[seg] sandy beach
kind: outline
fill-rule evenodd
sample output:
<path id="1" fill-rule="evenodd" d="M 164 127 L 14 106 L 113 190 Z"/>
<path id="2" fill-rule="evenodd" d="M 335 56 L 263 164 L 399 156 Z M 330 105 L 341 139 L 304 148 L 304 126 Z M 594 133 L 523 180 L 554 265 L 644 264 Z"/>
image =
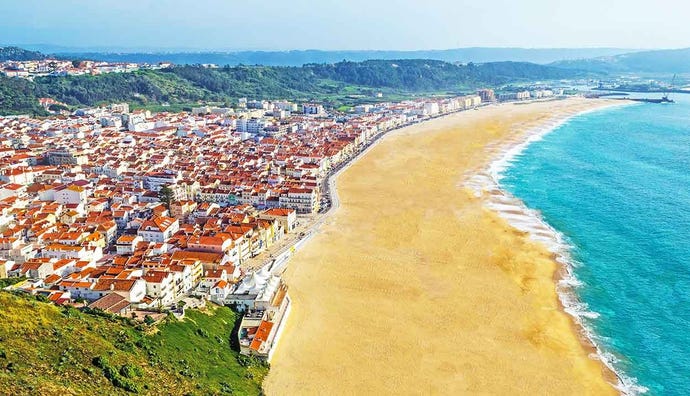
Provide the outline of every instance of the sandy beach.
<path id="1" fill-rule="evenodd" d="M 573 99 L 522 105 L 507 104 L 460 113 L 392 132 L 336 179 L 340 204 L 312 239 L 291 260 L 285 276 L 293 301 L 292 313 L 272 361 L 271 371 L 264 384 L 267 394 L 615 394 L 615 379 L 600 361 L 591 358 L 592 348 L 584 344 L 572 319 L 561 308 L 555 286 L 559 266 L 545 246 L 531 240 L 526 233 L 516 230 L 486 206 L 486 197 L 477 197 L 466 185 L 468 178 L 485 168 L 505 146 L 523 140 L 526 132 L 585 110 L 612 104 L 603 100 Z"/>

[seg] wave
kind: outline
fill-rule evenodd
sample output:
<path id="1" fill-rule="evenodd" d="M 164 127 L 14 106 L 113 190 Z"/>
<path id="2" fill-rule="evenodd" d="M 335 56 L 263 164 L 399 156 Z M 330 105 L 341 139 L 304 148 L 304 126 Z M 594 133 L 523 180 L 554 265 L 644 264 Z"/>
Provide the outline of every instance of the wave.
<path id="1" fill-rule="evenodd" d="M 491 146 L 486 149 L 493 150 L 498 149 L 498 154 L 486 169 L 473 174 L 465 181 L 464 186 L 468 188 L 478 197 L 484 197 L 486 207 L 496 212 L 513 227 L 528 234 L 532 240 L 542 243 L 554 256 L 557 262 L 562 264 L 556 288 L 561 303 L 566 313 L 573 317 L 580 329 L 582 336 L 596 349 L 596 354 L 592 357 L 601 361 L 617 377 L 618 383 L 613 386 L 624 395 L 637 395 L 646 393 L 648 389 L 638 383 L 637 379 L 627 375 L 616 366 L 619 360 L 612 352 L 606 350 L 601 346 L 600 337 L 595 334 L 588 321 L 599 317 L 599 313 L 591 311 L 587 304 L 579 299 L 576 289 L 584 285 L 576 276 L 574 270 L 579 264 L 572 258 L 570 253 L 573 247 L 569 244 L 565 236 L 546 222 L 538 211 L 527 207 L 522 201 L 503 189 L 500 184 L 506 170 L 510 168 L 529 145 L 542 139 L 546 135 L 566 124 L 573 117 L 600 110 L 600 108 L 567 114 L 558 119 L 518 134 L 520 138 L 508 142 L 501 147 Z"/>

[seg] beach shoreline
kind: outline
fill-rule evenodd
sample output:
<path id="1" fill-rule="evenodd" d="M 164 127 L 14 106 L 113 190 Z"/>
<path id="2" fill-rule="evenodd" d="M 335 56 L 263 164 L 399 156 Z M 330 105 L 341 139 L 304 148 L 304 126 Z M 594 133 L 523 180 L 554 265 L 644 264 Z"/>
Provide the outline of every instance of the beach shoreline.
<path id="1" fill-rule="evenodd" d="M 577 295 L 575 290 L 580 284 L 573 272 L 573 263 L 570 254 L 571 247 L 564 239 L 561 233 L 545 221 L 540 214 L 526 206 L 523 202 L 501 187 L 500 182 L 504 172 L 510 168 L 514 159 L 532 144 L 553 132 L 573 118 L 590 113 L 633 104 L 627 101 L 618 101 L 582 111 L 553 120 L 549 125 L 544 125 L 530 130 L 499 148 L 492 155 L 494 159 L 480 172 L 475 175 L 466 184 L 474 194 L 488 200 L 488 207 L 506 220 L 511 226 L 529 234 L 533 240 L 543 243 L 552 254 L 552 260 L 557 263 L 558 268 L 553 275 L 554 284 L 558 292 L 558 302 L 562 312 L 571 317 L 573 332 L 579 335 L 583 346 L 599 359 L 604 367 L 607 380 L 624 395 L 643 393 L 647 390 L 636 385 L 635 381 L 616 369 L 613 363 L 595 340 L 591 329 L 582 321 L 582 317 L 596 317 L 598 313 L 587 311 Z M 537 229 L 529 229 L 514 218 L 517 213 L 533 218 L 537 223 Z M 515 206 L 502 206 L 500 201 L 515 201 Z M 543 230 L 550 234 L 545 236 Z"/>
<path id="2" fill-rule="evenodd" d="M 516 113 L 524 118 L 521 113 L 528 113 L 532 110 L 531 106 L 540 106 L 547 109 L 552 107 L 558 109 L 559 113 L 556 117 L 547 111 L 540 112 L 538 121 L 526 119 L 531 124 L 522 131 L 515 131 L 516 125 L 510 125 L 510 132 L 503 131 L 504 135 L 488 141 L 485 147 L 475 149 L 472 153 L 478 156 L 476 166 L 459 173 L 464 179 L 496 163 L 496 154 L 506 147 L 514 147 L 518 144 L 525 143 L 521 139 L 530 138 L 529 129 L 539 127 L 543 128 L 545 124 L 559 122 L 589 110 L 602 107 L 615 105 L 609 101 L 599 100 L 569 99 L 555 104 L 531 104 L 527 106 L 514 106 L 507 104 L 483 108 L 475 113 L 499 113 L 503 111 Z M 351 167 L 358 167 L 364 159 L 375 162 L 368 153 L 379 149 L 381 143 L 407 136 L 411 136 L 421 132 L 439 130 L 445 128 L 454 128 L 453 123 L 466 123 L 463 118 L 477 118 L 484 120 L 483 114 L 479 116 L 458 113 L 446 116 L 428 123 L 408 127 L 388 133 L 332 177 L 329 181 L 334 199 L 334 205 L 324 223 L 319 225 L 314 239 L 322 239 L 326 237 L 332 237 L 333 232 L 332 227 L 346 216 L 343 212 L 348 210 L 347 205 L 339 206 L 340 179 L 347 175 Z M 290 386 L 290 370 L 300 371 L 290 359 L 295 360 L 295 356 L 290 356 L 286 359 L 287 365 L 281 362 L 282 358 L 300 349 L 298 345 L 285 345 L 292 342 L 289 338 L 291 333 L 294 335 L 296 325 L 293 321 L 292 326 L 288 323 L 286 335 L 278 348 L 272 371 L 265 385 L 266 392 L 273 393 L 277 389 L 289 386 L 285 389 L 297 389 Z M 317 298 L 319 297 L 301 293 L 299 282 L 294 282 L 294 271 L 303 272 L 309 269 L 301 268 L 304 257 L 316 252 L 318 256 L 323 254 L 324 246 L 314 246 L 319 242 L 312 239 L 304 249 L 314 252 L 299 253 L 294 259 L 288 271 L 293 273 L 286 276 L 292 292 L 296 295 L 295 301 L 301 300 L 308 306 L 308 298 Z M 587 345 L 582 338 L 574 320 L 566 313 L 566 309 L 556 294 L 557 305 L 560 309 L 560 314 L 567 318 L 570 330 L 581 344 L 586 358 L 592 360 L 589 356 L 592 352 L 592 345 Z M 608 372 L 605 365 L 601 361 L 597 361 L 603 378 L 609 382 L 613 379 L 612 372 Z M 560 278 L 559 272 L 561 267 L 556 265 L 550 276 L 551 287 L 555 289 L 558 284 L 554 284 L 554 280 Z M 316 393 L 326 390 L 321 383 L 305 393 Z M 297 322 L 304 325 L 311 315 L 303 315 Z M 298 380 L 294 383 L 308 386 L 308 382 Z M 518 107 L 530 108 L 526 111 L 511 109 Z M 299 316 L 300 307 L 296 304 L 295 310 Z M 317 258 L 317 262 L 324 259 Z M 548 258 L 553 261 L 553 257 Z"/>

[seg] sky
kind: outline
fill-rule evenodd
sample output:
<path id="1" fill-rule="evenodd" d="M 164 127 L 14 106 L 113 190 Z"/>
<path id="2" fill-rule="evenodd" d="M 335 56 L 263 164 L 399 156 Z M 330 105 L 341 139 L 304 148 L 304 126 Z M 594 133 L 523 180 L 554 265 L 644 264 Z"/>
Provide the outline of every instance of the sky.
<path id="1" fill-rule="evenodd" d="M 690 47 L 690 2 L 679 0 L 439 0 L 265 0 L 261 1 L 247 0 L 30 0 L 12 1 L 0 0 L 0 44 L 47 44 L 71 47 L 150 49 L 259 50 L 315 49 L 334 50 L 409 50 L 472 47 L 574 48 L 591 47 L 646 48 L 673 48 Z"/>

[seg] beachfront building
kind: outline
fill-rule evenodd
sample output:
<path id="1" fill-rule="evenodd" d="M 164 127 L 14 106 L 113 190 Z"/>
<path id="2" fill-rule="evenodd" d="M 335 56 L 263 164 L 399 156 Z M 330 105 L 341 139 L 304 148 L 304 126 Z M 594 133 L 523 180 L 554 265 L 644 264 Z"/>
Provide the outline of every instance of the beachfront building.
<path id="1" fill-rule="evenodd" d="M 270 361 L 272 354 L 290 310 L 291 301 L 288 295 L 286 286 L 279 277 L 272 275 L 265 267 L 260 271 L 250 274 L 238 285 L 226 301 L 245 312 L 237 334 L 240 345 L 240 354 L 255 356 Z"/>
<path id="2" fill-rule="evenodd" d="M 307 214 L 315 212 L 318 210 L 318 195 L 315 189 L 309 188 L 290 188 L 286 194 L 279 197 L 279 203 L 281 207 L 292 209 L 296 210 L 297 213 L 302 214 Z"/>
<path id="3" fill-rule="evenodd" d="M 287 208 L 272 208 L 265 211 L 259 215 L 260 220 L 261 219 L 277 221 L 279 225 L 279 229 L 284 233 L 288 233 L 294 230 L 296 226 L 297 220 L 297 214 L 296 210 Z"/>
<path id="4" fill-rule="evenodd" d="M 517 100 L 527 100 L 531 98 L 531 95 L 529 91 L 521 91 L 516 93 Z"/>
<path id="5" fill-rule="evenodd" d="M 244 277 L 241 282 L 236 285 L 231 294 L 223 302 L 224 304 L 234 306 L 238 311 L 242 312 L 249 311 L 264 310 L 268 308 L 273 297 L 278 290 L 281 284 L 281 280 L 279 276 L 272 275 L 268 269 L 265 267 L 260 270 L 251 272 Z"/>
<path id="6" fill-rule="evenodd" d="M 554 92 L 552 90 L 544 89 L 537 89 L 530 92 L 531 97 L 536 99 L 549 98 L 554 96 Z"/>
<path id="7" fill-rule="evenodd" d="M 423 112 L 424 115 L 429 116 L 434 116 L 438 115 L 440 111 L 439 104 L 436 102 L 426 102 L 428 103 L 424 103 Z"/>
<path id="8" fill-rule="evenodd" d="M 531 98 L 531 95 L 529 91 L 521 91 L 517 92 L 512 92 L 499 94 L 499 101 L 506 101 L 523 100 L 527 100 Z"/>
<path id="9" fill-rule="evenodd" d="M 496 101 L 496 99 L 495 94 L 493 89 L 481 89 L 477 91 L 477 93 L 481 99 L 482 102 L 486 102 L 490 103 Z"/>

